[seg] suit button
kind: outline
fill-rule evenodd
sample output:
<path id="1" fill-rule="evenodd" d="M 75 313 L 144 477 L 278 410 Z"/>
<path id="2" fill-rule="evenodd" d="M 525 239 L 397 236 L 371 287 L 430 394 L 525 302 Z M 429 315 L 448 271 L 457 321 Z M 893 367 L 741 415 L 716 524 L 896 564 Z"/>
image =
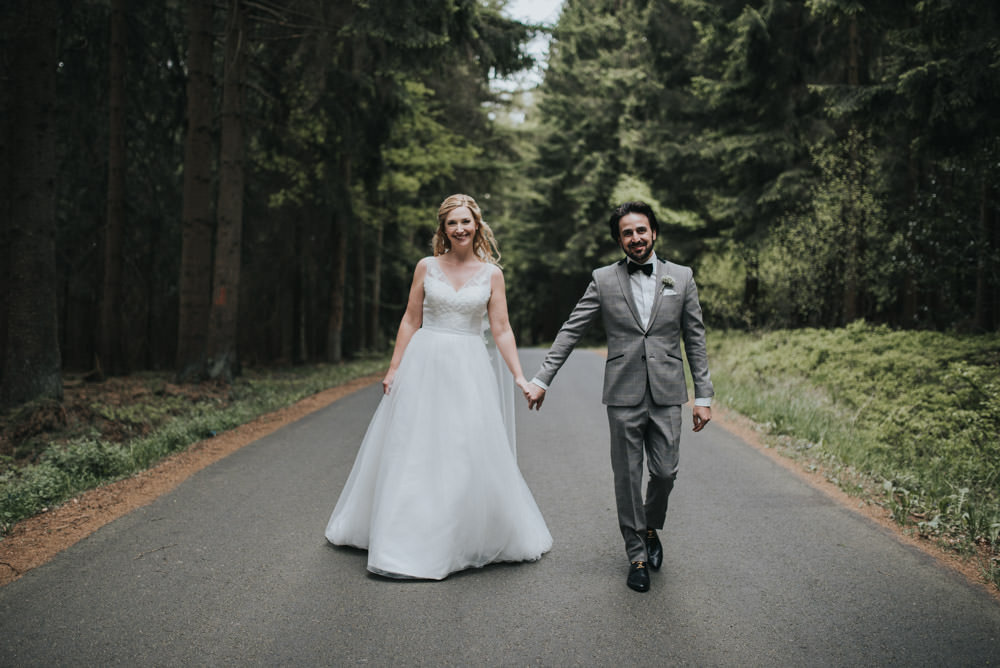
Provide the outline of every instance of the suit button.
<path id="1" fill-rule="evenodd" d="M 643 361 L 647 360 L 646 359 L 646 356 L 642 356 L 641 359 Z"/>

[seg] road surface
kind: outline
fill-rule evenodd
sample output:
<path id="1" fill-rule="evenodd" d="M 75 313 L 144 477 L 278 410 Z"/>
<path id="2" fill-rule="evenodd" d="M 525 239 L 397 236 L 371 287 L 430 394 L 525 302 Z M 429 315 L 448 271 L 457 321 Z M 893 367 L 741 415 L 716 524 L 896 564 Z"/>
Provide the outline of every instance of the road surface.
<path id="1" fill-rule="evenodd" d="M 376 384 L 259 440 L 197 474 L 155 502 L 112 523 L 0 591 L 0 666 L 424 665 L 429 666 L 981 666 L 1000 664 L 1000 606 L 987 594 L 884 529 L 843 507 L 715 424 L 693 435 L 686 414 L 679 479 L 671 499 L 662 571 L 653 574 L 651 591 L 642 595 L 626 588 L 627 562 L 616 522 L 608 451 L 606 414 L 599 400 L 603 358 L 577 350 L 557 377 L 541 412 L 518 411 L 518 461 L 555 538 L 553 550 L 536 563 L 490 566 L 435 582 L 393 581 L 366 574 L 364 552 L 327 545 L 322 533 L 381 391 Z M 522 350 L 526 373 L 536 370 L 542 351 Z M 441 411 L 466 410 L 461 397 L 442 397 Z"/>

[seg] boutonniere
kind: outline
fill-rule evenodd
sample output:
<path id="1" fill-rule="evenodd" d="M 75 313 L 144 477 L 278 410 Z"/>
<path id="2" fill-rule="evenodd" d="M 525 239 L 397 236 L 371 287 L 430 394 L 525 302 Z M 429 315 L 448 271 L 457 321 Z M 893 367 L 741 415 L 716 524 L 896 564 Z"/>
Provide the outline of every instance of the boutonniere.
<path id="1" fill-rule="evenodd" d="M 674 279 L 668 275 L 664 275 L 661 279 L 661 296 L 675 295 L 678 293 L 673 290 L 675 283 Z"/>

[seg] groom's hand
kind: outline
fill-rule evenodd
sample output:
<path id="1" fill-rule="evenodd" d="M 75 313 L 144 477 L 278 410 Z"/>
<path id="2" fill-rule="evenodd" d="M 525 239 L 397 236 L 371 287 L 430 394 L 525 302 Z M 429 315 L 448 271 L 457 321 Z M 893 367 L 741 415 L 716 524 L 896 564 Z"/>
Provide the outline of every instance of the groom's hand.
<path id="1" fill-rule="evenodd" d="M 529 382 L 524 389 L 524 395 L 528 402 L 529 410 L 533 409 L 538 410 L 542 405 L 546 391 L 534 383 Z"/>
<path id="2" fill-rule="evenodd" d="M 692 410 L 693 414 L 693 432 L 700 432 L 711 419 L 711 408 L 704 406 L 694 406 Z"/>

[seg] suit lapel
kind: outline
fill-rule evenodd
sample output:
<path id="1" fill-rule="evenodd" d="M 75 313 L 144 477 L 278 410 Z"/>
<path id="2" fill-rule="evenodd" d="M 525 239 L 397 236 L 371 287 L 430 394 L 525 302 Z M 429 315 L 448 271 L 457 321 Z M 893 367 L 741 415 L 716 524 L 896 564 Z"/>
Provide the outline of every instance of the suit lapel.
<path id="1" fill-rule="evenodd" d="M 630 278 L 626 266 L 626 260 L 621 260 L 616 267 L 616 272 L 619 280 L 620 286 L 628 306 L 637 324 L 641 327 L 642 325 L 638 310 L 632 292 Z"/>

